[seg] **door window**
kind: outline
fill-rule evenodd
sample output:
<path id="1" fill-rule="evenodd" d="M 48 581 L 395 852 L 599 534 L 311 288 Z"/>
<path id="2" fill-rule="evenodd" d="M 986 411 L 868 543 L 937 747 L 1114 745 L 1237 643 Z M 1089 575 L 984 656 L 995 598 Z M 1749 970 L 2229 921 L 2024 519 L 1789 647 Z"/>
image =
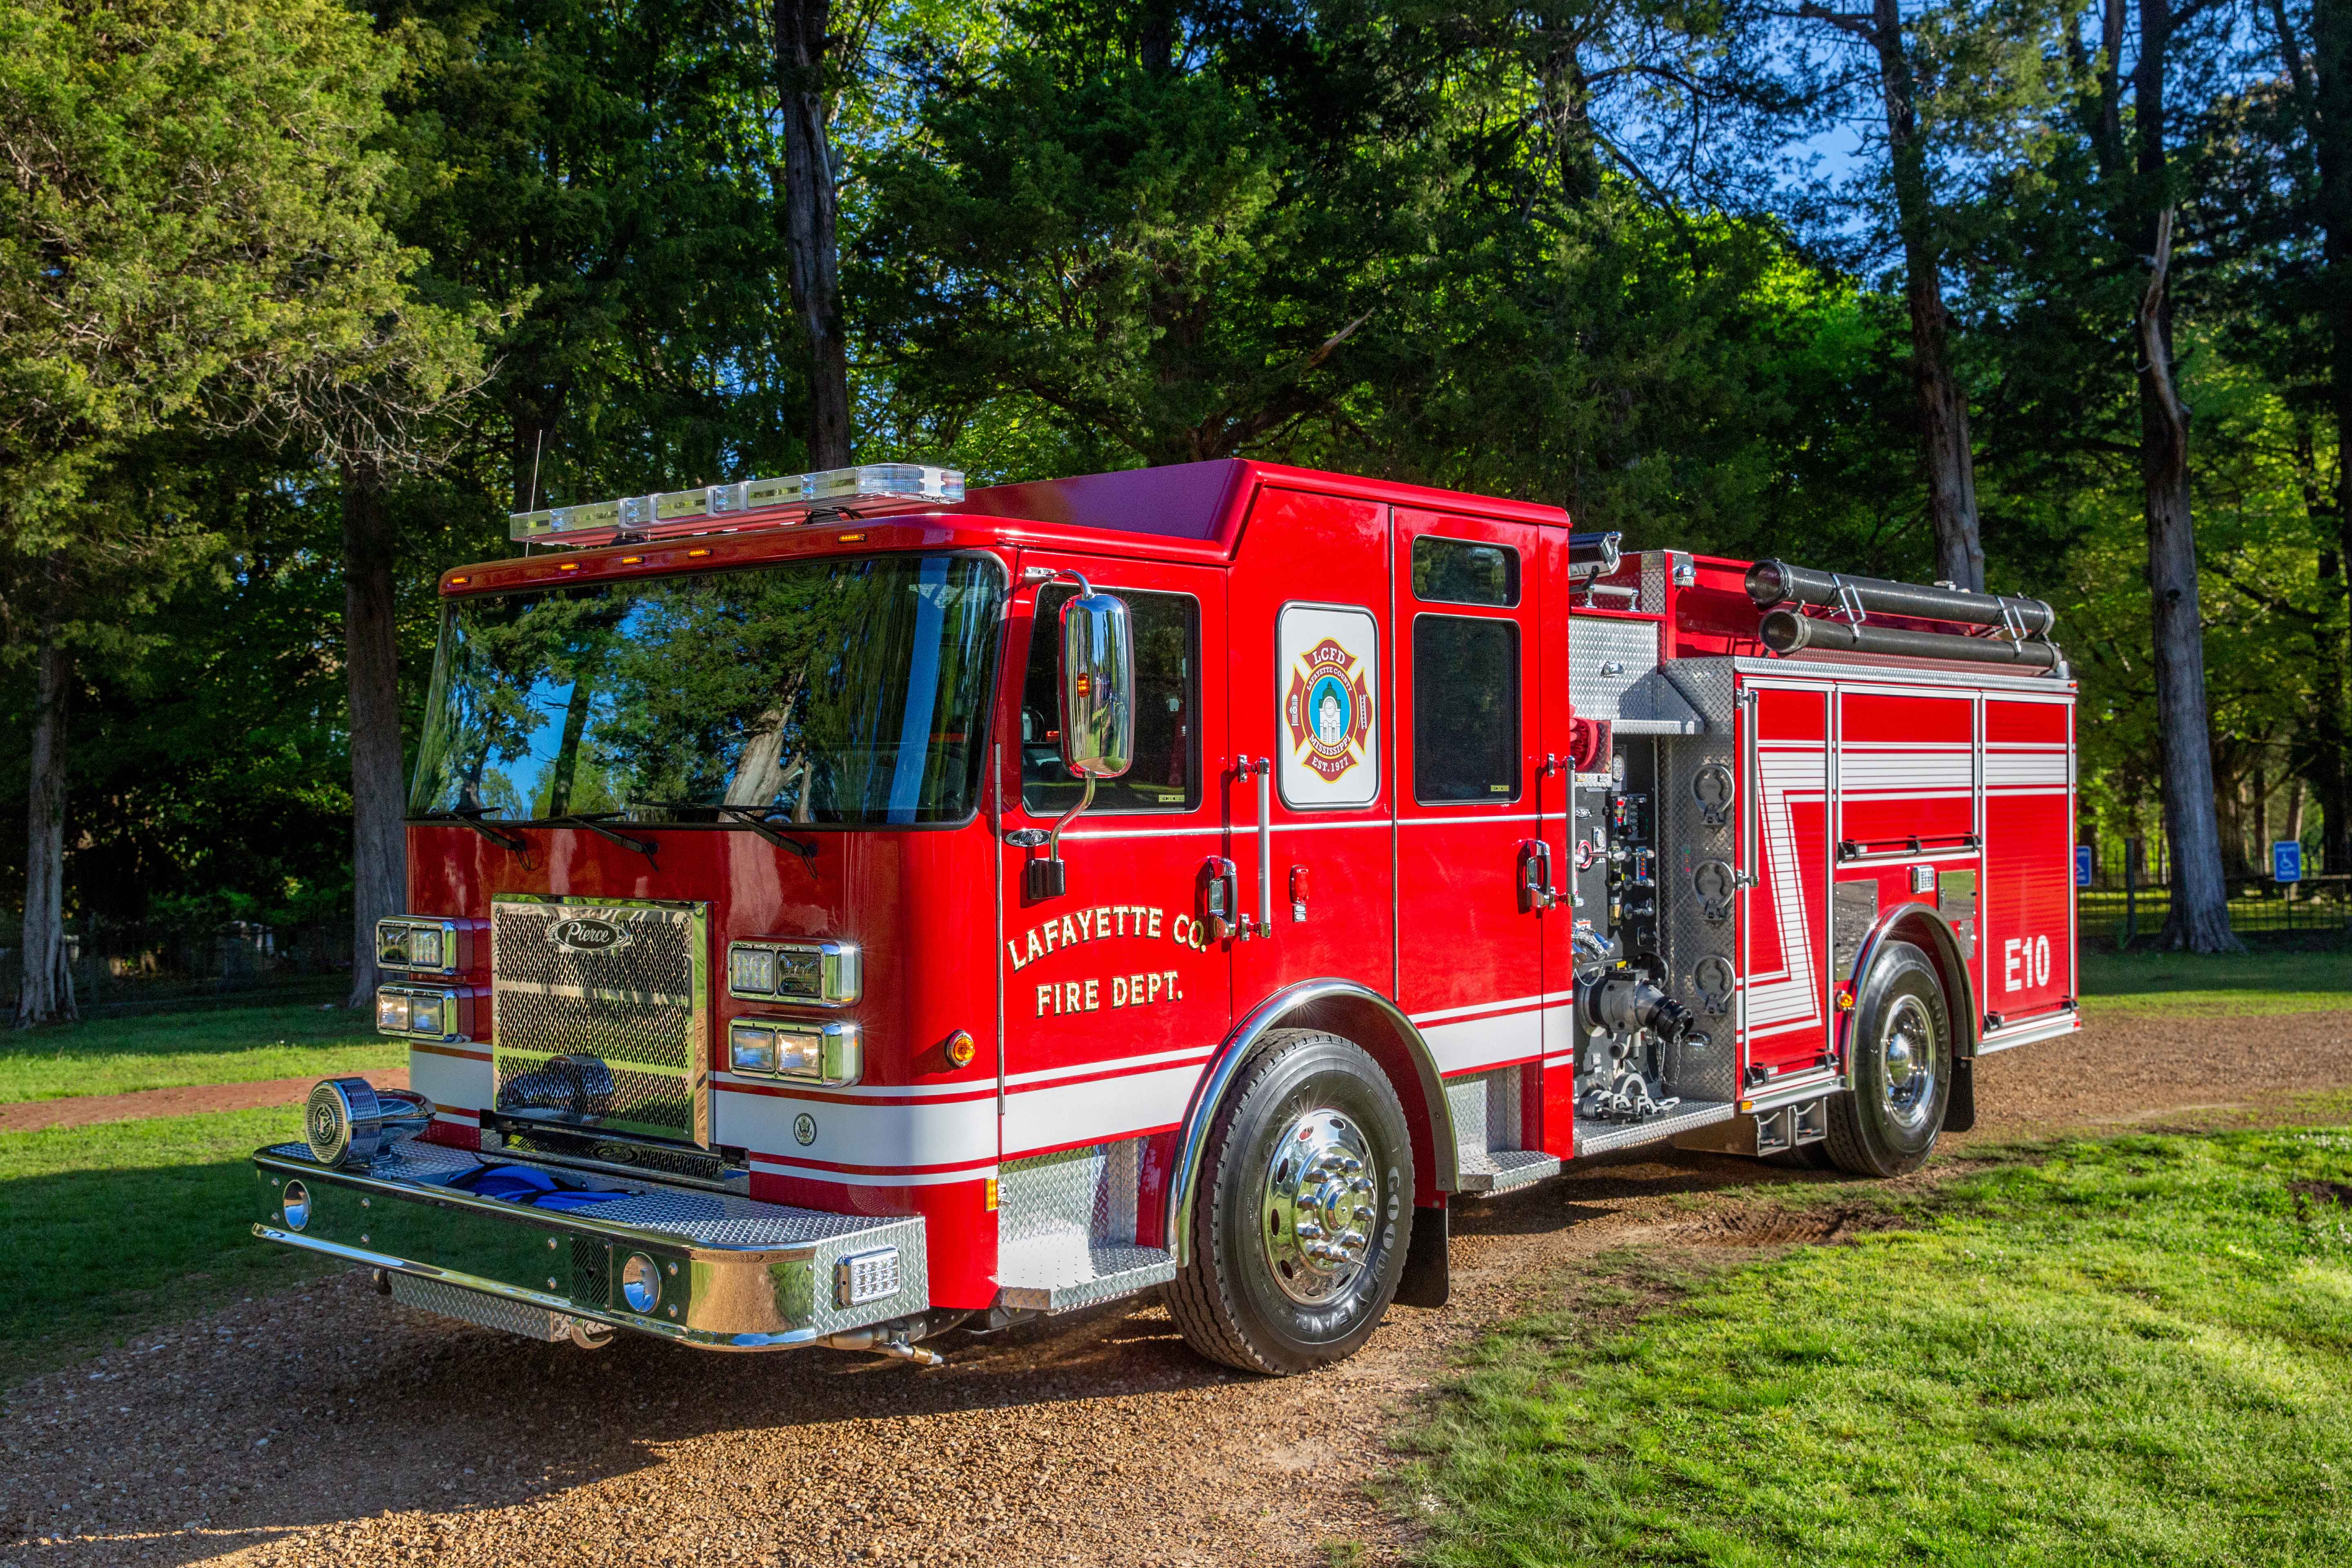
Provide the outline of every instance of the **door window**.
<path id="1" fill-rule="evenodd" d="M 1415 797 L 1423 804 L 1510 801 L 1519 795 L 1520 724 L 1519 628 L 1512 620 L 1427 615 L 1415 618 L 1412 668 Z"/>
<path id="2" fill-rule="evenodd" d="M 1092 813 L 1181 812 L 1196 806 L 1200 801 L 1199 670 L 1199 606 L 1190 595 L 1109 588 L 1129 606 L 1135 658 L 1136 705 L 1133 761 L 1124 776 L 1097 782 Z M 1074 585 L 1050 584 L 1038 592 L 1022 704 L 1023 805 L 1031 815 L 1059 815 L 1078 802 L 1084 785 L 1067 773 L 1059 753 L 1059 706 L 1055 685 L 1061 608 L 1076 591 Z"/>

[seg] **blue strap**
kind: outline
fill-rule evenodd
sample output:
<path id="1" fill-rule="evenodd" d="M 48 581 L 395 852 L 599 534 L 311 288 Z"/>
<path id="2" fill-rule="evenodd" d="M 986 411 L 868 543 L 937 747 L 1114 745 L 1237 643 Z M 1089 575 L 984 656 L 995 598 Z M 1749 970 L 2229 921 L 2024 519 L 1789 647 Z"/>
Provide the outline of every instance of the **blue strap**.
<path id="1" fill-rule="evenodd" d="M 449 1185 L 498 1200 L 558 1211 L 585 1208 L 630 1195 L 620 1192 L 576 1190 L 561 1187 L 551 1175 L 530 1166 L 486 1164 L 452 1181 Z"/>

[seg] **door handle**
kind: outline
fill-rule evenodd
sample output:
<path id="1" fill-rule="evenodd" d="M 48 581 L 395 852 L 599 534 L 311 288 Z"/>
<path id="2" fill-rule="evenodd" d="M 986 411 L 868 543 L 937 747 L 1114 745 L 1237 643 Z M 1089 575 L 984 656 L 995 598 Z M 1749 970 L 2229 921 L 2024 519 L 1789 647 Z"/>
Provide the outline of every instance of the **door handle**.
<path id="1" fill-rule="evenodd" d="M 1539 837 L 1521 841 L 1518 847 L 1518 868 L 1517 883 L 1521 912 L 1538 912 L 1556 904 L 1559 897 L 1551 883 L 1551 851 L 1549 843 Z"/>
<path id="2" fill-rule="evenodd" d="M 1235 935 L 1239 922 L 1237 873 L 1233 860 L 1221 857 L 1210 857 L 1202 867 L 1202 920 L 1212 941 L 1222 941 Z"/>

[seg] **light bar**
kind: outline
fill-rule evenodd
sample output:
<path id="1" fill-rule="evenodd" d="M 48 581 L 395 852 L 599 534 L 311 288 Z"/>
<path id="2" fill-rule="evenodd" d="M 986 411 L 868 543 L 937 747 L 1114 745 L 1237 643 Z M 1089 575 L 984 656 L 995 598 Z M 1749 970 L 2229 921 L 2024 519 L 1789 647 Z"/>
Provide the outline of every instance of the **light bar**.
<path id="1" fill-rule="evenodd" d="M 755 513 L 874 510 L 960 502 L 964 497 L 964 477 L 960 470 L 915 464 L 872 464 L 775 479 L 763 479 L 509 515 L 509 536 L 514 542 L 584 545 L 608 543 L 625 533 L 637 539 L 723 531 Z M 761 516 L 762 523 L 793 521 L 788 516 Z"/>

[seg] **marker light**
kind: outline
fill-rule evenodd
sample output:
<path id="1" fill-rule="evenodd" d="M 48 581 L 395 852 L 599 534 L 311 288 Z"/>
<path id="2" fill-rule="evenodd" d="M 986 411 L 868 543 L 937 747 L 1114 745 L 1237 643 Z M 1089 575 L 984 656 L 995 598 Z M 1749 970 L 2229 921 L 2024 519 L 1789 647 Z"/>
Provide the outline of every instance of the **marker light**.
<path id="1" fill-rule="evenodd" d="M 968 1067 L 975 1058 L 977 1051 L 976 1040 L 970 1031 L 959 1029 L 949 1037 L 945 1047 L 945 1055 L 951 1065 L 957 1068 Z"/>

